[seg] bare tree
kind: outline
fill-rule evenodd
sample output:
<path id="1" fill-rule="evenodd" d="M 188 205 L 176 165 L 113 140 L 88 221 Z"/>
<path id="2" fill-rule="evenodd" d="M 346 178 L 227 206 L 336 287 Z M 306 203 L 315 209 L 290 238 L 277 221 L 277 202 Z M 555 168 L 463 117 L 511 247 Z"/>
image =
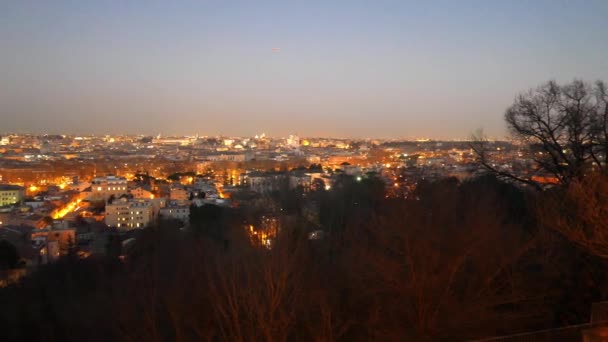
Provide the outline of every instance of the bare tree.
<path id="1" fill-rule="evenodd" d="M 473 151 L 476 157 L 476 161 L 486 169 L 500 178 L 520 182 L 532 186 L 538 190 L 542 189 L 541 185 L 529 178 L 525 178 L 517 175 L 512 172 L 505 170 L 503 170 L 496 166 L 491 157 L 491 151 L 489 147 L 489 142 L 481 129 L 471 136 L 471 140 L 470 147 Z M 537 168 L 530 173 L 535 174 L 540 170 Z"/>
<path id="2" fill-rule="evenodd" d="M 219 334 L 222 340 L 241 341 L 287 341 L 296 321 L 295 313 L 301 293 L 298 268 L 301 263 L 301 249 L 289 250 L 285 244 L 277 242 L 272 250 L 243 247 L 242 254 L 229 256 L 222 258 L 216 258 L 215 268 L 210 268 L 210 290 L 213 300 L 213 309 L 218 326 Z"/>
<path id="3" fill-rule="evenodd" d="M 599 81 L 592 85 L 579 80 L 564 85 L 560 85 L 552 81 L 518 96 L 505 113 L 505 120 L 512 136 L 527 146 L 527 155 L 538 165 L 538 171 L 554 176 L 563 184 L 567 184 L 573 180 L 582 178 L 589 170 L 604 170 L 608 153 L 608 93 L 603 82 Z M 498 170 L 490 165 L 482 136 L 477 136 L 472 146 L 476 153 L 481 164 L 498 175 L 531 184 L 531 180 Z"/>

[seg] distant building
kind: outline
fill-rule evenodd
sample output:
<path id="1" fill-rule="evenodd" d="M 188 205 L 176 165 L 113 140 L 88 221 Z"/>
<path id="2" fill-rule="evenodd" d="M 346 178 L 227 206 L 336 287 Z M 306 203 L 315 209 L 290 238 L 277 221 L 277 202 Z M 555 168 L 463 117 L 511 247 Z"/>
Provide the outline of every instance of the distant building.
<path id="1" fill-rule="evenodd" d="M 222 161 L 241 162 L 248 161 L 252 159 L 251 155 L 247 153 L 241 153 L 225 152 L 227 153 L 215 154 L 207 155 L 206 158 L 207 160 L 216 162 L 218 161 Z"/>
<path id="2" fill-rule="evenodd" d="M 322 161 L 320 156 L 316 155 L 308 155 L 306 158 L 307 162 L 311 163 L 312 164 L 320 164 L 321 162 Z"/>
<path id="3" fill-rule="evenodd" d="M 128 199 L 122 196 L 122 198 L 115 200 L 111 203 L 106 204 L 105 215 L 105 222 L 107 226 L 127 230 L 135 228 L 143 228 L 153 223 L 157 218 L 160 208 L 160 202 L 149 199 Z"/>
<path id="4" fill-rule="evenodd" d="M 279 173 L 270 173 L 256 172 L 252 172 L 247 175 L 246 179 L 249 186 L 250 190 L 262 194 L 267 194 L 281 189 L 281 185 L 285 179 L 285 174 Z"/>
<path id="5" fill-rule="evenodd" d="M 10 205 L 15 204 L 21 203 L 23 201 L 25 192 L 24 188 L 19 186 L 5 184 L 7 185 L 0 185 L 0 206 Z"/>
<path id="6" fill-rule="evenodd" d="M 298 187 L 302 187 L 306 192 L 309 188 L 310 189 L 312 178 L 310 174 L 306 173 L 305 173 L 294 172 L 289 175 L 289 187 L 290 189 L 294 189 Z"/>
<path id="7" fill-rule="evenodd" d="M 139 199 L 153 199 L 154 195 L 150 190 L 141 186 L 130 190 L 130 192 L 134 198 Z"/>
<path id="8" fill-rule="evenodd" d="M 296 135 L 290 135 L 286 140 L 286 145 L 290 147 L 295 148 L 299 146 L 300 144 L 300 138 Z"/>
<path id="9" fill-rule="evenodd" d="M 85 182 L 74 182 L 76 183 L 68 184 L 68 189 L 74 191 L 82 192 L 83 191 L 91 186 L 91 183 Z"/>
<path id="10" fill-rule="evenodd" d="M 179 220 L 185 223 L 189 221 L 190 209 L 189 205 L 175 205 L 169 204 L 168 206 L 160 209 L 160 217 L 164 219 L 174 219 Z"/>
<path id="11" fill-rule="evenodd" d="M 127 193 L 127 182 L 126 178 L 113 176 L 109 176 L 105 177 L 98 177 L 93 180 L 91 186 L 91 197 L 96 198 L 102 198 L 106 200 L 113 195 L 116 197 Z"/>
<path id="12" fill-rule="evenodd" d="M 184 201 L 189 199 L 189 192 L 185 189 L 181 187 L 172 187 L 170 190 L 170 200 L 179 201 Z"/>
<path id="13" fill-rule="evenodd" d="M 340 169 L 346 174 L 352 176 L 354 176 L 362 174 L 362 170 L 360 166 L 358 165 L 349 165 L 351 164 L 345 162 L 340 165 Z"/>

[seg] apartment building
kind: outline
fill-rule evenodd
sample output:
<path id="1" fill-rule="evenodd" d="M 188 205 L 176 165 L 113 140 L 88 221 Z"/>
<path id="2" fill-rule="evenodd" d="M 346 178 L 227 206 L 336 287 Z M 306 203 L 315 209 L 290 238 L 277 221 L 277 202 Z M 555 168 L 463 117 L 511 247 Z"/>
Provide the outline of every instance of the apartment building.
<path id="1" fill-rule="evenodd" d="M 105 215 L 105 222 L 107 226 L 127 230 L 137 228 L 143 228 L 155 222 L 156 219 L 160 210 L 160 202 L 150 199 L 130 199 L 123 197 L 113 201 L 110 203 L 106 204 Z"/>
<path id="2" fill-rule="evenodd" d="M 0 184 L 0 206 L 10 205 L 20 203 L 24 200 L 24 188 L 20 186 L 4 184 Z"/>

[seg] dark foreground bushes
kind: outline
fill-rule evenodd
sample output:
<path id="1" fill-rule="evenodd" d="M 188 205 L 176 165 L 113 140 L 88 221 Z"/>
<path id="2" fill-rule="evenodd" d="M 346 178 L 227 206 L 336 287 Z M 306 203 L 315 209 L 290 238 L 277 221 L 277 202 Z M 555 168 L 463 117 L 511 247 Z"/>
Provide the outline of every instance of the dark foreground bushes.
<path id="1" fill-rule="evenodd" d="M 124 261 L 114 258 L 68 259 L 42 268 L 16 286 L 0 290 L 0 340 L 9 341 L 345 341 L 462 340 L 557 326 L 587 321 L 590 303 L 604 298 L 606 264 L 600 259 L 586 254 L 556 233 L 540 226 L 532 204 L 538 197 L 491 178 L 462 183 L 452 180 L 421 185 L 409 199 L 389 199 L 379 195 L 376 182 L 338 184 L 332 192 L 319 191 L 306 196 L 320 212 L 314 220 L 297 207 L 290 209 L 291 220 L 285 220 L 272 249 L 252 245 L 243 226 L 242 212 L 264 214 L 251 209 L 212 211 L 214 216 L 193 223 L 194 231 L 183 232 L 166 224 L 141 231 L 136 244 Z M 309 230 L 322 228 L 326 233 L 321 240 L 308 240 Z"/>

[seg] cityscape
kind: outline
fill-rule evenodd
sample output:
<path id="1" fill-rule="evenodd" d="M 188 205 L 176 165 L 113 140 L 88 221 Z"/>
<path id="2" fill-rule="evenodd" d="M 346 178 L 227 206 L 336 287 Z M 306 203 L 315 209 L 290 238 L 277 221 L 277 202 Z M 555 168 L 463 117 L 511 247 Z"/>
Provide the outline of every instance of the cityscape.
<path id="1" fill-rule="evenodd" d="M 176 220 L 187 230 L 191 204 L 198 207 L 208 204 L 233 207 L 282 189 L 310 191 L 318 187 L 329 192 L 338 178 L 346 175 L 358 181 L 370 177 L 381 179 L 386 189 L 386 197 L 405 198 L 412 194 L 419 181 L 430 182 L 450 177 L 462 180 L 482 174 L 486 171 L 477 161 L 470 141 L 436 141 L 421 139 L 416 141 L 352 140 L 324 138 L 301 138 L 295 135 L 284 138 L 271 138 L 262 133 L 253 137 L 209 137 L 113 136 L 24 135 L 12 134 L 3 135 L 0 141 L 0 158 L 2 187 L 0 223 L 7 232 L 13 231 L 17 240 L 24 234 L 35 234 L 37 238 L 32 246 L 20 245 L 25 254 L 33 256 L 29 263 L 46 263 L 68 253 L 68 243 L 78 243 L 78 250 L 84 257 L 100 251 L 93 248 L 106 238 L 108 226 L 124 233 L 153 225 L 161 219 Z M 545 183 L 557 183 L 554 177 L 530 174 L 533 158 L 523 158 L 523 149 L 512 142 L 493 141 L 491 155 L 498 168 Z M 253 199 L 241 199 L 244 193 L 255 194 Z"/>
<path id="2" fill-rule="evenodd" d="M 28 2 L 7 0 L 0 9 L 0 119 L 0 341 L 346 341 L 608 341 L 608 38 L 608 3 L 604 1 L 381 1 L 375 2 L 187 1 Z"/>

